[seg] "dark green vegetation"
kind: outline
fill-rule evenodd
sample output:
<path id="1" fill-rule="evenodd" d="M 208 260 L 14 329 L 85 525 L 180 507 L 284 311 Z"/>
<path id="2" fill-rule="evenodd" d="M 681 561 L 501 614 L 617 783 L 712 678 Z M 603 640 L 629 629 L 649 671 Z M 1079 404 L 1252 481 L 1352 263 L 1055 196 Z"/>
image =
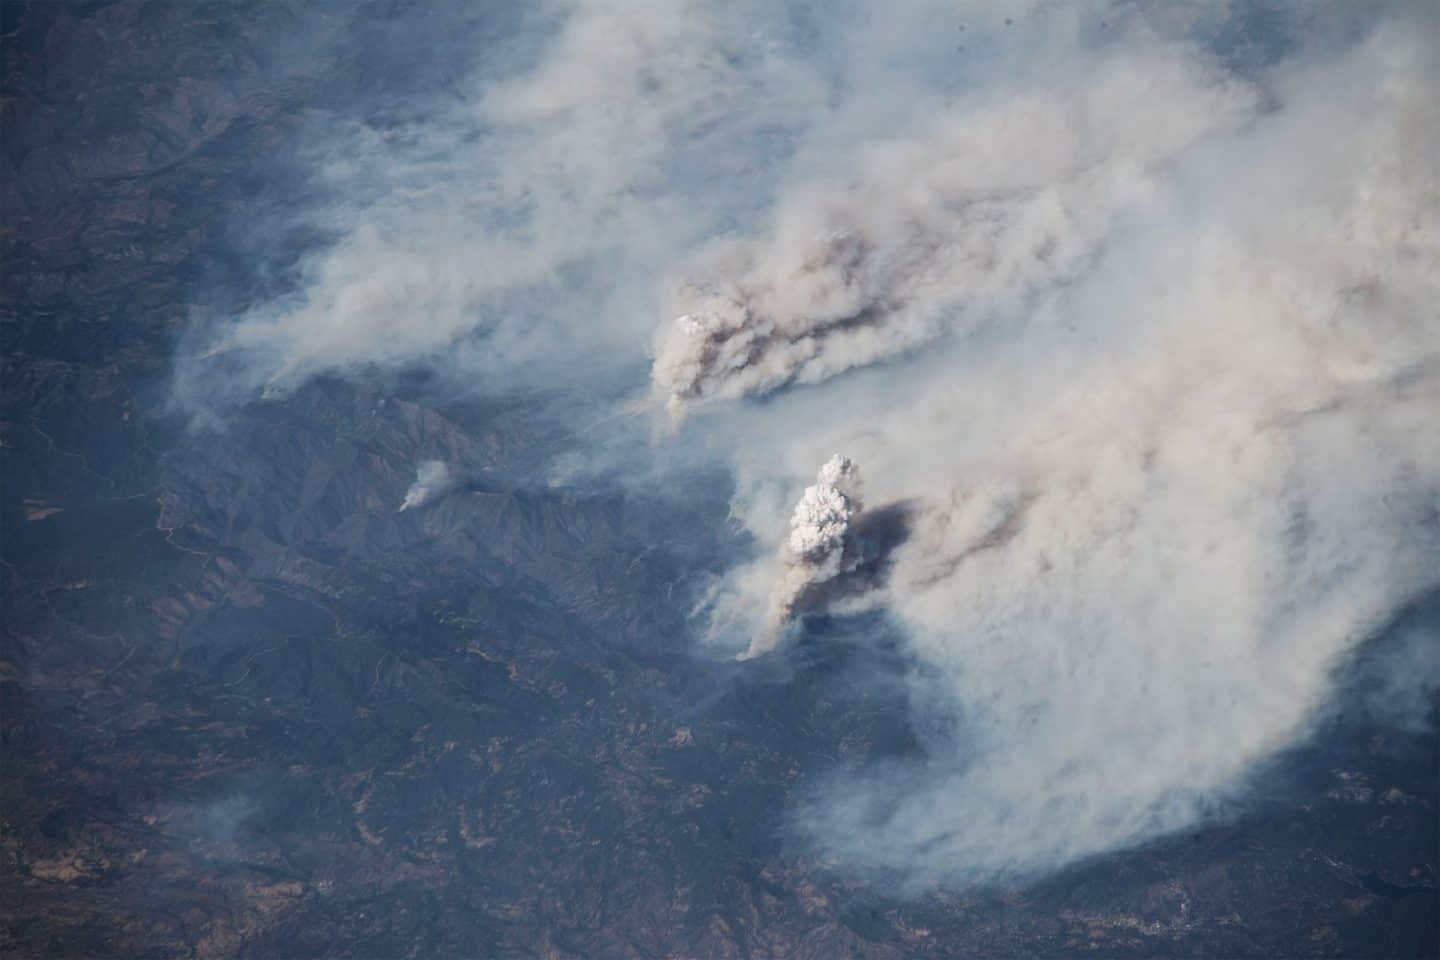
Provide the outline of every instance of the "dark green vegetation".
<path id="1" fill-rule="evenodd" d="M 941 957 L 964 955 L 1436 956 L 1437 734 L 1394 730 L 1368 715 L 1358 690 L 1312 742 L 1259 776 L 1249 814 L 1017 889 L 940 893 L 902 904 L 830 870 L 787 842 L 781 824 L 794 799 L 832 769 L 915 749 L 899 687 L 876 681 L 904 670 L 896 653 L 835 638 L 836 625 L 819 623 L 786 666 L 735 667 L 696 659 L 686 614 L 700 577 L 732 551 L 721 484 L 687 508 L 616 491 L 547 489 L 535 480 L 559 440 L 537 413 L 542 397 L 495 403 L 444 401 L 386 384 L 315 383 L 288 400 L 246 408 L 222 431 L 191 433 L 167 406 L 169 358 L 193 314 L 241 303 L 282 278 L 259 275 L 236 223 L 267 221 L 294 200 L 297 178 L 282 165 L 307 110 L 445 81 L 414 66 L 392 25 L 425 19 L 407 5 L 141 3 L 7 3 L 4 7 L 3 215 L 3 630 L 0 649 L 0 951 L 9 956 L 648 956 Z M 431 509 L 395 514 L 416 462 L 430 456 L 466 466 L 471 482 Z M 476 11 L 411 39 L 463 51 L 487 25 Z"/>

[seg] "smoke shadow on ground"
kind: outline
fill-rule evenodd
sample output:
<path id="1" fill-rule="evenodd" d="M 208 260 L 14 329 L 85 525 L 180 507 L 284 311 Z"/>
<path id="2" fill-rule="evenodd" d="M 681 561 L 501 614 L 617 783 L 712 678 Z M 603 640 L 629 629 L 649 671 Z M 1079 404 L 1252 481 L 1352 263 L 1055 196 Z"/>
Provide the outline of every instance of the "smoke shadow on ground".
<path id="1" fill-rule="evenodd" d="M 843 549 L 841 564 L 842 573 L 832 578 L 807 585 L 798 596 L 794 605 L 795 612 L 801 616 L 830 609 L 847 599 L 861 596 L 884 585 L 887 581 L 892 568 L 894 551 L 909 539 L 917 506 L 912 501 L 899 501 L 861 512 L 853 523 Z"/>

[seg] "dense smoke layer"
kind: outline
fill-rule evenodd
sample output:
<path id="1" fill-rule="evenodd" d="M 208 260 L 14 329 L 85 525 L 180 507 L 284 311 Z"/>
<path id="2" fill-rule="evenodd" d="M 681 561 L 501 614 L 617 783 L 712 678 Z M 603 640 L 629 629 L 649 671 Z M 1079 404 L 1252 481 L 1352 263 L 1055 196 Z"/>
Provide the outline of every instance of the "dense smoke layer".
<path id="1" fill-rule="evenodd" d="M 652 377 L 673 418 L 703 399 L 764 395 L 789 384 L 816 382 L 991 320 L 1011 319 L 1041 296 L 1091 267 L 1108 235 L 1153 197 L 1153 182 L 1166 160 L 1205 135 L 1234 126 L 1252 115 L 1255 91 L 1174 49 L 1158 45 L 1118 62 L 1100 61 L 1065 88 L 1025 92 L 999 104 L 965 104 L 923 118 L 919 130 L 861 147 L 855 171 L 844 178 L 801 184 L 783 199 L 773 227 L 763 239 L 729 241 L 706 253 L 680 284 L 674 300 L 687 313 L 660 329 Z"/>
<path id="2" fill-rule="evenodd" d="M 1270 36 L 1217 44 L 1248 3 L 904 3 L 875 18 L 865 5 L 592 4 L 569 8 L 535 60 L 513 65 L 499 83 L 406 129 L 327 140 L 326 176 L 359 199 L 324 213 L 342 240 L 309 260 L 296 296 L 256 308 L 219 337 L 243 388 L 281 390 L 319 372 L 410 362 L 445 350 L 487 387 L 562 383 L 574 390 L 577 423 L 589 408 L 596 357 L 618 367 L 653 353 L 648 389 L 676 422 L 693 409 L 695 421 L 660 446 L 682 465 L 720 455 L 736 470 L 735 510 L 756 537 L 758 561 L 735 568 L 713 600 L 710 640 L 753 655 L 774 645 L 776 627 L 808 602 L 885 608 L 908 636 L 924 762 L 834 781 L 793 812 L 794 829 L 839 868 L 922 886 L 1038 872 L 1186 827 L 1235 799 L 1258 764 L 1305 736 L 1355 650 L 1416 597 L 1440 585 L 1440 171 L 1440 33 L 1431 4 L 1271 4 Z M 872 575 L 853 579 L 845 549 L 876 504 L 906 504 L 906 534 Z M 824 478 L 801 495 L 818 461 L 838 448 L 865 464 L 867 511 L 857 516 L 853 490 Z M 623 477 L 636 451 L 594 444 L 571 453 Z"/>
<path id="3" fill-rule="evenodd" d="M 420 507 L 451 488 L 453 484 L 452 476 L 448 467 L 443 461 L 429 460 L 421 463 L 417 469 L 417 475 L 415 481 L 407 491 L 398 512 L 404 512 L 409 509 Z"/>
<path id="4" fill-rule="evenodd" d="M 1109 240 L 1105 257 L 1027 318 L 1025 331 L 939 365 L 903 413 L 867 414 L 870 445 L 839 426 L 825 442 L 843 442 L 865 459 L 871 491 L 916 496 L 922 504 L 881 601 L 906 624 L 917 655 L 937 673 L 922 699 L 942 718 L 965 718 L 958 739 L 936 738 L 925 766 L 818 794 L 799 826 L 833 854 L 902 875 L 915 884 L 1032 871 L 1184 827 L 1214 810 L 1257 762 L 1304 734 L 1348 654 L 1436 581 L 1440 566 L 1440 321 L 1440 183 L 1432 159 L 1440 148 L 1435 33 L 1384 29 L 1342 60 L 1269 78 L 1276 109 L 1205 144 L 1155 186 L 1150 207 Z M 855 390 L 844 407 L 875 411 L 882 397 Z"/>
<path id="5" fill-rule="evenodd" d="M 1053 188 L 1110 215 L 1053 219 L 1018 246 L 1087 251 L 1056 273 L 1047 257 L 992 258 L 1009 284 L 988 288 L 958 259 L 924 244 L 925 269 L 968 279 L 957 291 L 1015 291 L 998 327 L 943 341 L 901 366 L 791 394 L 738 416 L 756 459 L 747 465 L 756 536 L 772 539 L 777 519 L 763 504 L 769 463 L 822 446 L 844 446 L 865 462 L 869 497 L 913 502 L 912 531 L 868 600 L 898 617 L 931 677 L 915 693 L 932 735 L 925 763 L 817 790 L 794 824 L 830 855 L 920 885 L 1032 872 L 1187 826 L 1237 795 L 1254 764 L 1304 735 L 1352 651 L 1440 578 L 1440 316 L 1440 173 L 1431 159 L 1440 149 L 1436 24 L 1400 18 L 1344 52 L 1281 66 L 1245 81 L 1170 62 L 1162 71 L 1194 80 L 1193 89 L 1158 83 L 1144 43 L 1100 50 L 1081 74 L 1125 76 L 1089 101 L 1112 120 L 1087 170 L 1126 170 L 1124 202 L 1115 206 L 1114 175 L 1075 180 L 1058 164 Z M 774 335 L 792 314 L 746 307 L 722 322 L 702 319 L 683 335 L 708 344 L 679 398 L 742 397 L 885 358 L 889 346 L 826 365 L 829 328 L 804 320 L 796 337 Z M 754 265 L 777 270 L 779 291 L 815 245 L 834 250 L 830 233 L 757 242 L 724 285 L 754 290 Z M 787 594 L 789 570 L 760 563 L 737 574 L 716 612 L 730 630 L 766 589 Z M 1160 93 L 1152 108 L 1188 102 L 1191 128 L 1160 166 L 1140 162 L 1155 134 L 1142 91 Z M 875 311 L 840 326 L 836 338 L 909 329 L 906 310 Z M 1022 127 L 1036 102 L 1064 103 L 1086 78 L 1045 95 L 1026 92 L 992 107 Z M 877 262 L 914 264 L 909 234 L 855 246 Z M 883 182 L 897 199 L 927 176 L 907 170 Z M 965 165 L 966 156 L 937 145 L 931 163 Z M 1009 171 L 982 167 L 977 177 L 1003 187 Z M 1063 146 L 1065 123 L 1048 128 Z"/>

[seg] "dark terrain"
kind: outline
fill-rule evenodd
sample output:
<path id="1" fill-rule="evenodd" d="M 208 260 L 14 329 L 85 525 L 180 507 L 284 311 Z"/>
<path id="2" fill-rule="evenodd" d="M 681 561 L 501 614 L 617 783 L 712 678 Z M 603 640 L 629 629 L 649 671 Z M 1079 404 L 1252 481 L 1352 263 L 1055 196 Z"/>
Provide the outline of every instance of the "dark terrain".
<path id="1" fill-rule="evenodd" d="M 884 625 L 815 621 L 785 666 L 720 664 L 697 656 L 688 614 L 698 581 L 738 544 L 725 522 L 726 481 L 683 504 L 606 489 L 565 490 L 540 481 L 563 439 L 544 415 L 546 396 L 477 399 L 392 380 L 317 381 L 288 399 L 245 406 L 222 429 L 192 430 L 170 404 L 171 358 L 197 314 L 240 307 L 285 278 L 259 274 L 236 224 L 274 222 L 299 189 L 285 165 L 307 112 L 445 83 L 441 69 L 414 67 L 383 25 L 426 20 L 417 3 L 14 3 L 4 2 L 1 263 L 3 267 L 3 629 L 0 638 L 0 952 L 7 956 L 943 957 L 1040 955 L 1433 957 L 1439 955 L 1440 704 L 1420 729 L 1402 729 L 1372 712 L 1372 693 L 1357 679 L 1313 740 L 1258 775 L 1245 816 L 1077 867 L 1037 884 L 896 901 L 807 857 L 782 830 L 792 797 L 833 768 L 915 748 L 903 699 L 873 679 L 907 669 L 895 648 L 844 639 Z M 430 457 L 462 466 L 469 481 L 436 505 L 396 514 L 417 462 Z M 478 7 L 458 24 L 417 29 L 413 44 L 464 48 L 492 26 Z"/>

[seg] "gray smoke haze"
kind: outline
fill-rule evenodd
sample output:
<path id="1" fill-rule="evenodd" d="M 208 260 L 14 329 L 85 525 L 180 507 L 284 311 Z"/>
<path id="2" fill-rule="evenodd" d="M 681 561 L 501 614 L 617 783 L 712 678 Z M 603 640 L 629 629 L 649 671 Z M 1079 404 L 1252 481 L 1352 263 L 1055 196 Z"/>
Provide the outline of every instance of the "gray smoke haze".
<path id="1" fill-rule="evenodd" d="M 1256 765 L 1306 736 L 1354 650 L 1440 580 L 1440 36 L 1428 4 L 1273 3 L 1281 32 L 1266 49 L 1231 58 L 1211 41 L 1245 3 L 974 2 L 889 5 L 637 3 L 545 7 L 556 26 L 488 86 L 400 131 L 348 130 L 318 144 L 318 174 L 355 199 L 321 212 L 342 239 L 308 260 L 298 292 L 237 317 L 215 336 L 243 390 L 282 392 L 320 373 L 422 361 L 443 351 L 484 384 L 568 383 L 582 410 L 598 357 L 612 372 L 651 355 L 632 383 L 684 429 L 659 443 L 681 462 L 722 458 L 740 484 L 732 510 L 754 536 L 757 560 L 736 566 L 713 596 L 703 634 L 731 654 L 763 653 L 804 588 L 841 567 L 857 503 L 813 471 L 835 449 L 864 464 L 867 502 L 909 505 L 909 532 L 878 577 L 838 597 L 839 609 L 884 608 L 903 629 L 918 669 L 912 699 L 930 734 L 923 763 L 833 781 L 792 812 L 795 831 L 841 869 L 901 878 L 908 889 L 1039 872 L 1187 827 L 1241 795 Z M 1434 682 L 1432 642 L 1404 646 L 1394 683 Z M 582 446 L 574 456 L 616 470 L 634 451 Z"/>
<path id="2" fill-rule="evenodd" d="M 401 512 L 424 505 L 436 497 L 450 490 L 454 484 L 450 470 L 444 462 L 436 460 L 423 461 L 418 467 L 416 479 L 407 491 L 397 512 Z"/>
<path id="3" fill-rule="evenodd" d="M 655 274 L 738 210 L 736 181 L 764 179 L 763 163 L 738 144 L 770 143 L 803 123 L 825 96 L 811 70 L 787 59 L 785 14 L 758 3 L 642 2 L 542 3 L 527 15 L 533 34 L 485 51 L 486 71 L 373 126 L 345 116 L 317 117 L 304 159 L 332 201 L 295 218 L 340 238 L 301 261 L 299 289 L 213 327 L 180 379 L 187 400 L 199 404 L 231 396 L 281 396 L 316 375 L 444 361 L 493 391 L 575 377 L 588 360 L 643 360 L 643 335 L 653 326 Z M 227 365 L 219 373 L 204 364 L 219 359 Z"/>

